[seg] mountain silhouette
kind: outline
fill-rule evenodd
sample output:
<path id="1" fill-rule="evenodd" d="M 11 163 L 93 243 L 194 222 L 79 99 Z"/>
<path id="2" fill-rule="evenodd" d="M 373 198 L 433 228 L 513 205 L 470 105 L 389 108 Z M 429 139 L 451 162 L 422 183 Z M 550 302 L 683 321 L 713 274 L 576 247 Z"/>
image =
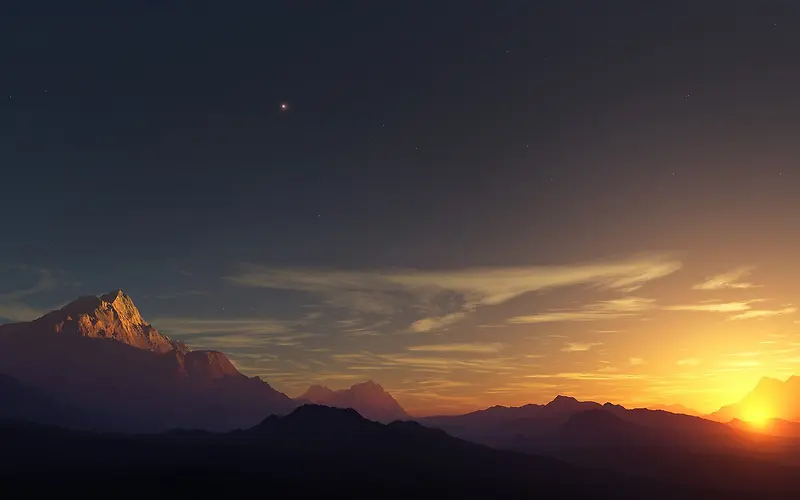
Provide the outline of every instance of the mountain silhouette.
<path id="1" fill-rule="evenodd" d="M 655 405 L 648 405 L 647 408 L 653 410 L 660 410 L 676 414 L 681 414 L 699 417 L 704 415 L 697 411 L 680 404 L 657 404 Z"/>
<path id="2" fill-rule="evenodd" d="M 288 413 L 296 406 L 293 401 L 258 378 L 251 378 L 239 373 L 225 355 L 214 351 L 194 351 L 184 344 L 170 339 L 145 322 L 130 298 L 119 290 L 98 297 L 82 297 L 33 321 L 0 326 L 0 372 L 11 376 L 26 385 L 53 394 L 89 418 L 80 426 L 108 430 L 152 432 L 177 427 L 214 429 L 221 430 L 252 426 L 270 413 Z M 74 422 L 54 422 L 71 426 Z"/>
<path id="3" fill-rule="evenodd" d="M 531 404 L 518 407 L 496 406 L 462 415 L 425 417 L 418 420 L 423 424 L 442 429 L 455 436 L 493 446 L 512 447 L 520 435 L 533 436 L 546 436 L 556 432 L 569 417 L 579 412 L 602 408 L 598 403 L 579 401 L 569 396 L 559 395 L 545 405 Z"/>
<path id="4" fill-rule="evenodd" d="M 302 395 L 295 400 L 301 403 L 305 402 L 339 408 L 351 408 L 355 410 L 362 416 L 368 419 L 386 423 L 398 420 L 409 420 L 409 416 L 398 402 L 378 384 L 372 381 L 366 381 L 352 386 L 348 389 L 334 391 L 326 387 L 318 385 L 313 385 Z"/>
<path id="5" fill-rule="evenodd" d="M 493 407 L 464 415 L 420 418 L 423 424 L 441 429 L 455 436 L 496 447 L 546 453 L 550 453 L 564 446 L 572 447 L 591 444 L 638 447 L 656 445 L 670 446 L 675 443 L 688 447 L 695 445 L 718 447 L 738 443 L 740 435 L 728 426 L 698 417 L 642 408 L 630 409 L 610 403 L 601 404 L 590 401 L 579 401 L 569 396 L 558 396 L 546 405 L 531 404 L 519 407 Z"/>
<path id="6" fill-rule="evenodd" d="M 551 458 L 493 449 L 456 438 L 413 422 L 396 422 L 386 425 L 365 419 L 354 410 L 305 404 L 284 417 L 270 416 L 252 428 L 225 433 L 179 432 L 144 436 L 95 434 L 17 422 L 0 422 L 0 438 L 5 456 L 15 457 L 0 469 L 0 482 L 10 496 L 53 496 L 68 489 L 86 495 L 107 497 L 112 490 L 115 497 L 222 495 L 232 498 L 260 497 L 265 494 L 295 497 L 404 498 L 415 495 L 468 498 L 543 498 L 590 499 L 607 493 L 619 499 L 732 499 L 752 497 L 752 491 L 690 486 L 589 469 Z M 759 498 L 771 498 L 763 488 Z M 48 480 L 35 480 L 45 473 Z"/>
<path id="7" fill-rule="evenodd" d="M 723 407 L 708 416 L 708 418 L 722 422 L 727 422 L 737 419 L 747 421 L 764 421 L 772 419 L 778 419 L 793 422 L 800 422 L 800 377 L 793 376 L 784 381 L 768 377 L 763 377 L 752 391 L 737 403 Z"/>

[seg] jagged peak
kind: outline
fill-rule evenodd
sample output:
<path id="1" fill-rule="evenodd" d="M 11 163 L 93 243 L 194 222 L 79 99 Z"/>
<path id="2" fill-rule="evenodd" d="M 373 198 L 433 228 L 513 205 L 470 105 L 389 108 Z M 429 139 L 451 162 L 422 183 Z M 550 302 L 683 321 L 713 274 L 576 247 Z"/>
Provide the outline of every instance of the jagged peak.
<path id="1" fill-rule="evenodd" d="M 181 342 L 174 341 L 163 335 L 144 320 L 130 297 L 119 288 L 100 296 L 82 296 L 59 309 L 51 312 L 32 322 L 37 326 L 53 332 L 70 333 L 92 338 L 104 338 L 113 339 L 135 347 L 163 353 L 173 350 L 181 352 L 190 352 L 189 348 Z"/>
<path id="2" fill-rule="evenodd" d="M 578 400 L 573 397 L 569 396 L 561 395 L 557 395 L 552 401 L 547 404 L 549 405 L 554 405 L 570 403 L 578 403 Z"/>
<path id="3" fill-rule="evenodd" d="M 90 295 L 82 296 L 70 302 L 58 310 L 45 316 L 46 317 L 59 312 L 66 316 L 76 316 L 81 314 L 94 315 L 103 310 L 109 309 L 113 309 L 121 319 L 137 325 L 142 325 L 147 324 L 142 318 L 140 313 L 135 305 L 129 295 L 125 294 L 120 288 L 98 297 Z"/>
<path id="4" fill-rule="evenodd" d="M 386 392 L 384 388 L 378 383 L 372 380 L 367 381 L 352 385 L 349 390 L 355 391 L 362 390 L 362 389 L 367 390 L 378 392 L 378 391 L 382 392 Z"/>
<path id="5" fill-rule="evenodd" d="M 319 384 L 312 384 L 299 398 L 304 399 L 314 401 L 327 398 L 334 394 L 334 391 L 327 387 Z"/>
<path id="6" fill-rule="evenodd" d="M 104 301 L 109 302 L 114 302 L 117 300 L 122 300 L 126 299 L 130 300 L 130 297 L 124 293 L 122 289 L 117 289 L 100 296 L 99 298 Z"/>

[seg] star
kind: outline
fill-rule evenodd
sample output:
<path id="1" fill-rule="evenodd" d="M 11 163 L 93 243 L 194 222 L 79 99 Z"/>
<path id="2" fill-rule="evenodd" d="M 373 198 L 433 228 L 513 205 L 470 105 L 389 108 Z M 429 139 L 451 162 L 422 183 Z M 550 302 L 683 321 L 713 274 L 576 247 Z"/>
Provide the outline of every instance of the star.
<path id="1" fill-rule="evenodd" d="M 289 109 L 289 105 L 286 103 L 281 103 L 280 106 L 281 111 L 287 111 Z"/>

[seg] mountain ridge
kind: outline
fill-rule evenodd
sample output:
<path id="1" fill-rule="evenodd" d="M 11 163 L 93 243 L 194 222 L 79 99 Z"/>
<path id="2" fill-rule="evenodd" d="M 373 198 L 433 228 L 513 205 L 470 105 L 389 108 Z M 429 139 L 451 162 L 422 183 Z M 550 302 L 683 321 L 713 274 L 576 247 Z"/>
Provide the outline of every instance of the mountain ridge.
<path id="1" fill-rule="evenodd" d="M 327 387 L 315 384 L 310 386 L 302 395 L 294 400 L 299 403 L 307 402 L 320 405 L 324 405 L 339 408 L 352 408 L 365 418 L 385 423 L 397 420 L 407 420 L 411 418 L 394 397 L 379 384 L 369 379 L 368 381 L 356 384 L 347 389 L 333 390 Z"/>

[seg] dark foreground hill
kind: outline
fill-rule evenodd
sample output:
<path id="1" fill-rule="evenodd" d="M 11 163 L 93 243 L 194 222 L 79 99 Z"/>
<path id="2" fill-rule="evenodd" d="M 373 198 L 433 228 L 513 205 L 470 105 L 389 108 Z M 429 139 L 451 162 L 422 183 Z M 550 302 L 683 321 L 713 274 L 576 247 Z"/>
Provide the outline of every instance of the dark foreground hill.
<path id="1" fill-rule="evenodd" d="M 174 498 L 220 496 L 227 498 L 274 498 L 279 495 L 294 498 L 407 498 L 413 494 L 427 498 L 692 499 L 723 499 L 752 498 L 751 494 L 697 487 L 688 488 L 657 481 L 644 481 L 610 473 L 599 473 L 552 459 L 491 449 L 456 439 L 439 430 L 426 428 L 413 422 L 398 422 L 385 425 L 363 419 L 354 411 L 308 405 L 285 417 L 270 417 L 251 429 L 224 434 L 195 431 L 176 431 L 160 435 L 132 436 L 94 434 L 10 421 L 0 424 L 0 440 L 3 444 L 0 488 L 8 498 L 54 496 L 120 498 Z M 758 498 L 792 498 L 764 494 Z"/>

